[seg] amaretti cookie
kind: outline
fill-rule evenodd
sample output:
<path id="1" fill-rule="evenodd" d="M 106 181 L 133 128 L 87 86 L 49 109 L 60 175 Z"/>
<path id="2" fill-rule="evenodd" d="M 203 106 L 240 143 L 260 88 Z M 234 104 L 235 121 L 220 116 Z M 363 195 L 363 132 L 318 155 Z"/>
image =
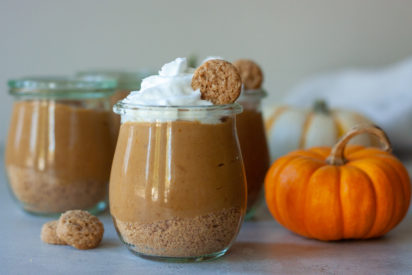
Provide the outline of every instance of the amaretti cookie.
<path id="1" fill-rule="evenodd" d="M 208 100 L 215 104 L 221 105 L 222 104 L 231 104 L 240 96 L 242 82 L 238 70 L 230 62 L 218 59 L 214 59 L 206 62 L 196 69 L 193 76 L 191 85 L 194 90 L 200 89 L 202 95 L 202 99 Z"/>
<path id="2" fill-rule="evenodd" d="M 46 223 L 42 226 L 41 233 L 41 238 L 43 242 L 50 244 L 62 245 L 66 245 L 66 242 L 62 240 L 57 236 L 56 231 L 58 221 L 56 219 L 55 221 L 51 221 Z"/>
<path id="3" fill-rule="evenodd" d="M 253 90 L 260 89 L 263 81 L 263 73 L 260 67 L 254 61 L 247 59 L 239 59 L 232 64 L 237 68 L 242 80 L 243 86 L 244 84 L 244 89 L 249 90 Z"/>
<path id="4" fill-rule="evenodd" d="M 92 215 L 86 211 L 80 210 L 69 210 L 62 214 L 58 222 L 56 231 L 59 238 L 63 240 L 68 244 L 78 249 L 88 249 L 96 247 L 101 241 L 103 236 L 104 230 L 103 225 L 98 218 Z"/>

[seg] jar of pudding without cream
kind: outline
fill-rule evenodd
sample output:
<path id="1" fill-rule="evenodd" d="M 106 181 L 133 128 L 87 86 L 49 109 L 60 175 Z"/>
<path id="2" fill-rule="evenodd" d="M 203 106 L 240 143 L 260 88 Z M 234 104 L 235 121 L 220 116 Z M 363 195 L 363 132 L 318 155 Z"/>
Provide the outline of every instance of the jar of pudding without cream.
<path id="1" fill-rule="evenodd" d="M 43 78 L 25 78 L 9 81 L 10 93 L 15 99 L 8 136 L 5 158 L 5 164 L 9 183 L 12 193 L 25 210 L 34 214 L 53 215 L 72 209 L 84 209 L 94 213 L 104 210 L 107 204 L 107 188 L 114 149 L 113 141 L 110 135 L 111 130 L 110 117 L 110 97 L 116 84 L 114 80 L 86 81 L 78 79 L 51 77 Z"/>
<path id="2" fill-rule="evenodd" d="M 264 179 L 270 164 L 270 156 L 266 137 L 263 117 L 261 109 L 261 100 L 265 97 L 266 93 L 260 89 L 258 90 L 243 90 L 237 102 L 243 106 L 243 111 L 237 118 L 237 130 L 245 168 L 247 183 L 247 198 L 248 196 L 246 219 L 253 217 L 255 209 L 262 197 Z"/>
<path id="3" fill-rule="evenodd" d="M 219 257 L 225 254 L 237 235 L 246 210 L 246 185 L 242 160 L 235 125 L 235 116 L 243 110 L 239 104 L 184 107 L 134 105 L 129 103 L 119 102 L 114 107 L 115 112 L 121 115 L 122 121 L 110 178 L 110 210 L 118 235 L 131 251 L 141 256 L 154 259 L 185 261 L 197 261 Z"/>

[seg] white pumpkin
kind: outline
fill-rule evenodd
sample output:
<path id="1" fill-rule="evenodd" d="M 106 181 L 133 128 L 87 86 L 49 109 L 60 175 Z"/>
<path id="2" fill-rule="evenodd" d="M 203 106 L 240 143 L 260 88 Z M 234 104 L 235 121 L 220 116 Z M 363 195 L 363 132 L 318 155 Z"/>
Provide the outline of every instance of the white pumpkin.
<path id="1" fill-rule="evenodd" d="M 296 108 L 288 106 L 281 106 L 272 108 L 269 115 L 266 120 L 266 129 L 272 162 L 273 161 L 291 151 L 298 149 L 303 149 L 318 146 L 333 146 L 339 138 L 343 134 L 355 125 L 360 124 L 373 124 L 369 119 L 357 113 L 343 110 L 330 110 L 324 101 L 316 101 L 312 109 L 308 109 Z M 367 135 L 361 135 L 352 139 L 350 143 L 368 146 L 375 144 L 374 139 Z"/>

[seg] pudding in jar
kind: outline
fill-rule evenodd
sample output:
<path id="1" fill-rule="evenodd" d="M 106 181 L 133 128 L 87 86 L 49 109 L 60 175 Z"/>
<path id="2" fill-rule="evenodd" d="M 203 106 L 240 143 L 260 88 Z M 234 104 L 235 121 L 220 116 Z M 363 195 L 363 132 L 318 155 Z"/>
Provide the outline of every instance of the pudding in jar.
<path id="1" fill-rule="evenodd" d="M 264 179 L 270 164 L 270 159 L 268 146 L 266 137 L 263 117 L 261 109 L 261 100 L 266 96 L 265 92 L 260 88 L 263 81 L 263 74 L 259 66 L 251 60 L 241 59 L 233 63 L 237 68 L 242 78 L 243 86 L 242 93 L 238 99 L 237 102 L 243 106 L 243 112 L 237 118 L 237 129 L 245 167 L 247 182 L 248 201 L 246 219 L 250 218 L 254 216 L 254 211 L 259 201 L 262 197 Z"/>
<path id="2" fill-rule="evenodd" d="M 88 81 L 66 78 L 28 78 L 10 81 L 10 92 L 16 99 L 13 107 L 5 155 L 5 165 L 11 191 L 24 210 L 34 214 L 49 215 L 55 215 L 70 209 L 83 209 L 96 213 L 102 211 L 106 208 L 107 190 L 114 147 L 110 134 L 111 130 L 109 104 L 109 98 L 116 83 L 109 81 Z"/>
<path id="3" fill-rule="evenodd" d="M 202 98 L 201 89 L 193 89 L 191 85 L 194 72 L 187 67 L 186 59 L 180 58 L 163 66 L 158 75 L 152 76 L 143 80 L 141 90 L 132 93 L 125 99 L 115 105 L 114 110 L 121 115 L 122 121 L 111 172 L 110 185 L 110 210 L 118 235 L 130 250 L 141 256 L 157 259 L 195 261 L 219 257 L 225 253 L 234 240 L 238 232 L 246 210 L 246 185 L 242 158 L 239 147 L 235 125 L 236 115 L 243 109 L 237 104 L 214 105 L 211 101 Z M 223 65 L 230 67 L 230 63 Z"/>

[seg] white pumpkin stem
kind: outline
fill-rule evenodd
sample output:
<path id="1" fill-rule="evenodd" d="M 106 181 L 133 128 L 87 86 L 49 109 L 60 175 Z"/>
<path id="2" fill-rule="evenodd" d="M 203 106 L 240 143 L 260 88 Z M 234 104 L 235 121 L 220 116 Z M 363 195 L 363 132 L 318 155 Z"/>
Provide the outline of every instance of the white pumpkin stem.
<path id="1" fill-rule="evenodd" d="M 344 153 L 347 143 L 355 136 L 366 133 L 378 137 L 378 138 L 382 145 L 382 150 L 390 153 L 392 151 L 392 147 L 388 137 L 384 131 L 379 127 L 375 125 L 357 125 L 351 129 L 339 139 L 339 140 L 333 147 L 330 154 L 326 160 L 327 163 L 331 165 L 344 165 L 347 161 L 344 156 Z"/>
<path id="2" fill-rule="evenodd" d="M 323 99 L 319 99 L 315 101 L 313 105 L 313 111 L 317 113 L 322 113 L 328 115 L 330 112 L 330 110 L 326 101 L 322 100 Z"/>

